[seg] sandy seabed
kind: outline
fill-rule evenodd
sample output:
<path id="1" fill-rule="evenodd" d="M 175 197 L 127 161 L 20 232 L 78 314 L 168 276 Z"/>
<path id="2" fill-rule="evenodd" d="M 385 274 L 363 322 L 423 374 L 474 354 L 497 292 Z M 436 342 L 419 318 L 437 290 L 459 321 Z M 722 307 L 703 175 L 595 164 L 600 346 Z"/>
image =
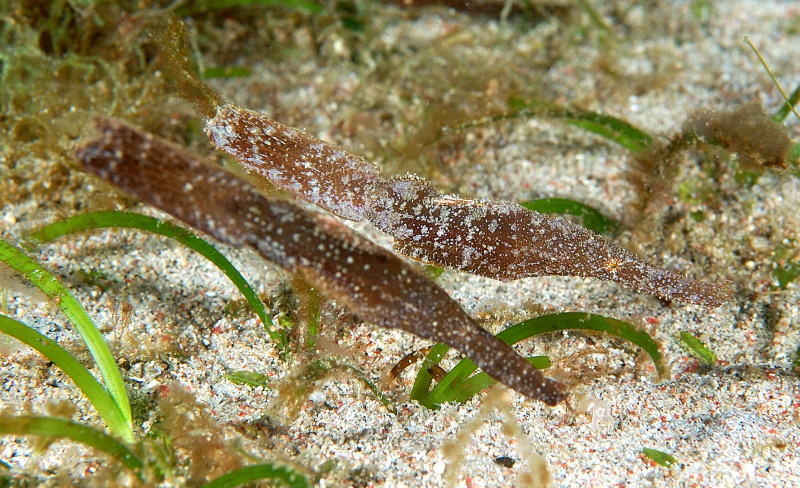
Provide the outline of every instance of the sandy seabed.
<path id="1" fill-rule="evenodd" d="M 276 388 L 236 385 L 224 377 L 234 370 L 252 370 L 266 375 L 275 386 L 300 366 L 284 361 L 251 311 L 229 312 L 225 305 L 243 303 L 240 295 L 219 270 L 198 255 L 166 239 L 128 230 L 111 230 L 65 238 L 42 247 L 35 256 L 66 283 L 102 329 L 120 361 L 131 396 L 152 404 L 178 383 L 193 393 L 231 445 L 238 441 L 263 458 L 294 462 L 310 472 L 333 459 L 333 469 L 319 479 L 318 486 L 448 486 L 538 486 L 545 468 L 552 486 L 706 486 L 711 487 L 800 486 L 799 429 L 800 380 L 791 367 L 800 343 L 800 298 L 797 284 L 776 290 L 774 251 L 782 247 L 796 254 L 800 199 L 797 176 L 767 171 L 752 187 L 734 185 L 731 174 L 708 176 L 698 163 L 704 154 L 688 151 L 676 184 L 718 177 L 716 200 L 672 198 L 658 217 L 663 229 L 649 240 L 624 230 L 621 243 L 651 261 L 707 281 L 731 276 L 737 287 L 736 300 L 716 309 L 665 303 L 607 282 L 546 276 L 505 283 L 448 271 L 436 279 L 464 308 L 496 332 L 534 312 L 582 311 L 607 315 L 645 327 L 661 344 L 672 378 L 660 382 L 649 359 L 638 357 L 635 346 L 602 336 L 565 331 L 519 344 L 520 353 L 548 355 L 554 365 L 547 373 L 572 385 L 571 406 L 548 407 L 498 387 L 463 404 L 447 404 L 435 412 L 407 399 L 418 366 L 411 367 L 390 385 L 381 376 L 409 352 L 429 344 L 408 334 L 363 324 L 348 327 L 332 324 L 322 333 L 326 342 L 338 342 L 319 353 L 358 367 L 383 388 L 397 411 L 392 414 L 355 376 L 337 373 L 321 384 L 289 418 Z M 800 9 L 795 2 L 759 1 L 712 2 L 707 16 L 696 13 L 702 3 L 673 1 L 652 8 L 591 2 L 604 17 L 614 19 L 614 47 L 595 38 L 563 40 L 576 45 L 534 75 L 551 100 L 621 117 L 648 133 L 669 137 L 699 108 L 725 108 L 754 100 L 774 112 L 782 100 L 743 37 L 757 45 L 786 89 L 800 84 Z M 376 121 L 366 106 L 370 95 L 386 105 L 426 103 L 401 99 L 415 68 L 427 77 L 432 67 L 419 65 L 413 53 L 430 44 L 448 50 L 448 58 L 485 59 L 487 67 L 516 58 L 515 72 L 540 59 L 542 46 L 552 46 L 557 17 L 521 29 L 519 23 L 435 9 L 404 16 L 393 12 L 366 48 L 402 54 L 410 74 L 380 76 L 350 68 L 348 45 L 331 41 L 324 57 L 254 65 L 251 77 L 218 81 L 213 86 L 235 103 L 272 114 L 359 154 L 381 158 L 362 124 Z M 611 142 L 550 119 L 519 118 L 470 133 L 449 154 L 449 170 L 425 171 L 436 184 L 472 197 L 519 201 L 548 196 L 575 198 L 625 222 L 637 195 L 623 175 L 630 153 Z M 43 413 L 48 403 L 62 399 L 78 406 L 72 419 L 100 425 L 99 417 L 68 379 L 29 348 L 8 340 L 0 345 L 0 407 L 5 411 Z M 25 438 L 0 438 L 0 457 L 14 472 L 34 473 L 39 482 L 59 484 L 59 474 L 86 479 L 98 464 L 95 452 L 59 441 L 38 455 Z M 65 319 L 31 292 L 13 286 L 8 295 L 8 313 L 89 358 Z M 278 297 L 286 275 L 251 252 L 219 246 L 264 296 Z M 0 208 L 0 230 L 11 236 L 55 219 L 36 212 L 36 203 L 22 201 Z M 700 337 L 720 358 L 714 367 L 703 366 L 676 339 L 682 330 Z M 112 328 L 112 311 L 124 301 L 132 305 L 132 318 L 121 330 Z M 662 468 L 643 455 L 644 447 L 670 453 L 678 462 Z M 101 273 L 106 287 L 89 286 L 79 278 L 87 269 Z M 386 245 L 392 244 L 376 230 L 362 225 L 356 227 Z M 793 141 L 800 139 L 797 119 L 786 119 Z M 608 79 L 636 84 L 638 88 L 618 89 Z M 152 413 L 136 425 L 146 431 L 155 419 Z M 382 143 L 391 143 L 392 129 L 384 129 Z M 164 216 L 142 205 L 135 211 Z M 498 458 L 511 458 L 513 465 L 504 467 Z M 382 160 L 385 173 L 397 169 Z"/>

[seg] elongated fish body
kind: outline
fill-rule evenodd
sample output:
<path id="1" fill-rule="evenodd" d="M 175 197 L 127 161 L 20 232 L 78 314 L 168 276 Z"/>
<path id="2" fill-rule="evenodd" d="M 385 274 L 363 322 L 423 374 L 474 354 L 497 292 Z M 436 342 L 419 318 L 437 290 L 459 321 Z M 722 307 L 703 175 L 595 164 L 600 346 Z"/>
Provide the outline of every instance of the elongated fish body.
<path id="1" fill-rule="evenodd" d="M 506 281 L 529 277 L 550 275 L 588 277 L 617 282 L 633 289 L 663 298 L 717 307 L 730 299 L 733 289 L 730 283 L 706 283 L 654 265 L 611 243 L 601 236 L 573 223 L 529 210 L 517 204 L 484 200 L 472 200 L 440 195 L 427 181 L 405 177 L 378 183 L 369 197 L 369 218 L 376 226 L 395 237 L 397 251 L 415 259 Z"/>
<path id="2" fill-rule="evenodd" d="M 447 293 L 397 256 L 359 235 L 330 215 L 305 210 L 290 202 L 265 198 L 246 182 L 223 170 L 214 168 L 187 152 L 129 125 L 99 116 L 96 122 L 101 137 L 84 145 L 76 152 L 85 168 L 125 191 L 169 213 L 191 226 L 229 244 L 251 246 L 264 257 L 291 272 L 296 273 L 363 320 L 387 328 L 397 328 L 430 340 L 445 343 L 461 351 L 492 377 L 528 397 L 554 406 L 567 397 L 566 389 L 560 384 L 545 377 L 510 347 L 477 325 Z"/>
<path id="3" fill-rule="evenodd" d="M 664 299 L 716 307 L 731 300 L 734 289 L 730 282 L 710 283 L 702 282 L 649 263 L 583 227 L 508 203 L 440 195 L 428 182 L 416 177 L 383 179 L 374 165 L 296 129 L 284 125 L 260 113 L 228 104 L 218 107 L 217 114 L 206 123 L 205 131 L 214 145 L 232 156 L 244 166 L 299 197 L 346 219 L 357 220 L 367 219 L 395 238 L 397 252 L 434 265 L 449 267 L 495 279 L 508 280 L 547 275 L 590 277 L 612 281 Z"/>

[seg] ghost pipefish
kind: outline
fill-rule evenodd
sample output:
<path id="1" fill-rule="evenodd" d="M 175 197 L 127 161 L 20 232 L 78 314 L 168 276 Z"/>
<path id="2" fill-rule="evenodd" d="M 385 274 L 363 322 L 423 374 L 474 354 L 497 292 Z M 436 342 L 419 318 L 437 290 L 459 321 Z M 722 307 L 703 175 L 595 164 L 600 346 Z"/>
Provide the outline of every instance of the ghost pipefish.
<path id="1" fill-rule="evenodd" d="M 544 376 L 510 347 L 476 324 L 447 293 L 397 256 L 356 233 L 330 215 L 305 210 L 290 202 L 265 198 L 247 183 L 226 171 L 214 168 L 182 149 L 124 123 L 98 116 L 95 121 L 100 137 L 81 146 L 76 153 L 84 168 L 128 193 L 149 203 L 193 227 L 229 244 L 251 247 L 265 258 L 298 275 L 365 321 L 387 328 L 397 328 L 436 342 L 443 342 L 461 351 L 489 375 L 527 397 L 552 405 L 560 403 L 569 395 L 563 385 Z"/>
<path id="2" fill-rule="evenodd" d="M 664 299 L 716 307 L 731 300 L 734 289 L 730 282 L 710 283 L 702 282 L 652 264 L 580 226 L 508 203 L 440 195 L 431 184 L 415 176 L 383 179 L 375 166 L 365 160 L 257 112 L 227 104 L 217 107 L 216 115 L 207 121 L 205 131 L 214 145 L 232 156 L 244 166 L 284 189 L 341 217 L 353 220 L 367 219 L 394 238 L 397 251 L 418 260 L 505 281 L 545 275 L 589 277 L 612 281 Z"/>

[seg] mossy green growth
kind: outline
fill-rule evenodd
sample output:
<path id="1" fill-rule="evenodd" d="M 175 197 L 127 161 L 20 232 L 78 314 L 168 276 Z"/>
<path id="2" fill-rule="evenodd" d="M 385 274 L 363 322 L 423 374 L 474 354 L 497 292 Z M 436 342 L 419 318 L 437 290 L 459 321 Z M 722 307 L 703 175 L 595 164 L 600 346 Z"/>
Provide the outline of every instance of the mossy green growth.
<path id="1" fill-rule="evenodd" d="M 107 200 L 119 203 L 99 189 L 88 192 L 82 174 L 75 172 L 71 146 L 86 130 L 89 113 L 99 113 L 130 116 L 144 127 L 162 126 L 163 121 L 182 112 L 170 93 L 168 81 L 151 61 L 152 44 L 145 30 L 157 18 L 155 10 L 142 9 L 143 3 L 136 0 L 104 1 L 38 0 L 10 0 L 0 2 L 0 150 L 0 206 L 31 198 L 36 198 L 40 207 L 57 206 L 59 210 L 82 207 Z"/>
<path id="2" fill-rule="evenodd" d="M 757 183 L 760 173 L 753 171 L 749 171 L 740 169 L 736 171 L 734 177 L 735 181 L 741 186 L 746 188 L 750 188 Z"/>
<path id="3" fill-rule="evenodd" d="M 800 275 L 800 254 L 792 247 L 795 243 L 792 241 L 788 241 L 774 250 L 771 257 L 773 268 L 773 276 L 777 282 L 777 288 L 781 290 L 786 290 L 790 283 L 794 282 Z"/>
<path id="4" fill-rule="evenodd" d="M 690 10 L 693 16 L 697 21 L 701 23 L 705 23 L 709 21 L 712 15 L 713 3 L 707 0 L 697 0 L 692 2 L 690 6 Z"/>
<path id="5" fill-rule="evenodd" d="M 696 222 L 700 223 L 705 221 L 706 217 L 705 212 L 698 210 L 699 211 L 694 211 L 689 213 L 689 217 Z"/>
<path id="6" fill-rule="evenodd" d="M 706 180 L 695 179 L 680 183 L 678 187 L 677 195 L 680 200 L 686 203 L 699 205 L 707 203 L 713 200 L 717 194 L 717 190 L 711 182 Z"/>
<path id="7" fill-rule="evenodd" d="M 324 7 L 319 3 L 312 0 L 199 0 L 179 6 L 175 11 L 177 15 L 184 16 L 193 15 L 234 8 L 238 7 L 242 8 L 255 7 L 283 7 L 288 9 L 306 11 L 313 14 L 318 14 L 324 11 Z"/>

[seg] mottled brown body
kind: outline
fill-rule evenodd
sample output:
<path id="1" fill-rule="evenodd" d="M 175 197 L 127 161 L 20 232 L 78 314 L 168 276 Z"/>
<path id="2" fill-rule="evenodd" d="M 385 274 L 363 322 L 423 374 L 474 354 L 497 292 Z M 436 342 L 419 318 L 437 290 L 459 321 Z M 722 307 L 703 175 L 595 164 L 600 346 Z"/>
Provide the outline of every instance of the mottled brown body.
<path id="1" fill-rule="evenodd" d="M 491 376 L 522 394 L 551 405 L 561 402 L 568 395 L 559 383 L 546 378 L 510 347 L 477 325 L 447 293 L 396 256 L 354 232 L 329 215 L 304 210 L 289 202 L 266 199 L 248 184 L 229 173 L 209 166 L 188 153 L 126 124 L 99 117 L 97 123 L 102 137 L 81 147 L 77 154 L 86 169 L 194 227 L 230 244 L 251 246 L 263 256 L 290 271 L 298 274 L 365 321 L 384 327 L 397 328 L 437 342 L 444 342 L 461 351 Z"/>
<path id="2" fill-rule="evenodd" d="M 612 281 L 667 299 L 675 298 L 697 304 L 718 306 L 731 296 L 732 288 L 729 283 L 707 283 L 698 281 L 648 263 L 581 226 L 559 219 L 555 219 L 511 203 L 462 199 L 438 194 L 428 182 L 412 178 L 397 178 L 378 186 L 371 196 L 368 217 L 381 229 L 395 237 L 397 251 L 422 261 L 442 265 L 501 280 L 513 280 L 533 276 L 551 275 L 589 277 Z"/>
<path id="3" fill-rule="evenodd" d="M 395 238 L 398 252 L 428 263 L 454 268 L 492 278 L 506 280 L 548 275 L 589 277 L 613 281 L 661 298 L 716 307 L 731 299 L 734 287 L 730 282 L 704 283 L 651 264 L 582 227 L 513 204 L 440 195 L 430 184 L 416 177 L 407 177 L 383 180 L 373 165 L 313 137 L 279 123 L 260 113 L 228 104 L 219 108 L 216 115 L 206 123 L 205 131 L 212 143 L 235 158 L 247 168 L 300 197 L 345 218 L 355 220 L 368 219 Z"/>
<path id="4" fill-rule="evenodd" d="M 248 161 L 255 161 L 266 151 L 270 156 L 269 161 L 256 168 L 259 174 L 276 185 L 341 217 L 351 220 L 361 220 L 366 206 L 363 198 L 366 193 L 380 178 L 377 168 L 370 163 L 296 129 L 271 120 L 269 124 L 263 124 L 263 115 L 256 112 L 239 109 L 231 105 L 224 105 L 217 114 L 229 114 L 215 132 L 207 132 L 212 143 L 218 147 L 229 141 L 236 141 L 238 156 Z"/>

